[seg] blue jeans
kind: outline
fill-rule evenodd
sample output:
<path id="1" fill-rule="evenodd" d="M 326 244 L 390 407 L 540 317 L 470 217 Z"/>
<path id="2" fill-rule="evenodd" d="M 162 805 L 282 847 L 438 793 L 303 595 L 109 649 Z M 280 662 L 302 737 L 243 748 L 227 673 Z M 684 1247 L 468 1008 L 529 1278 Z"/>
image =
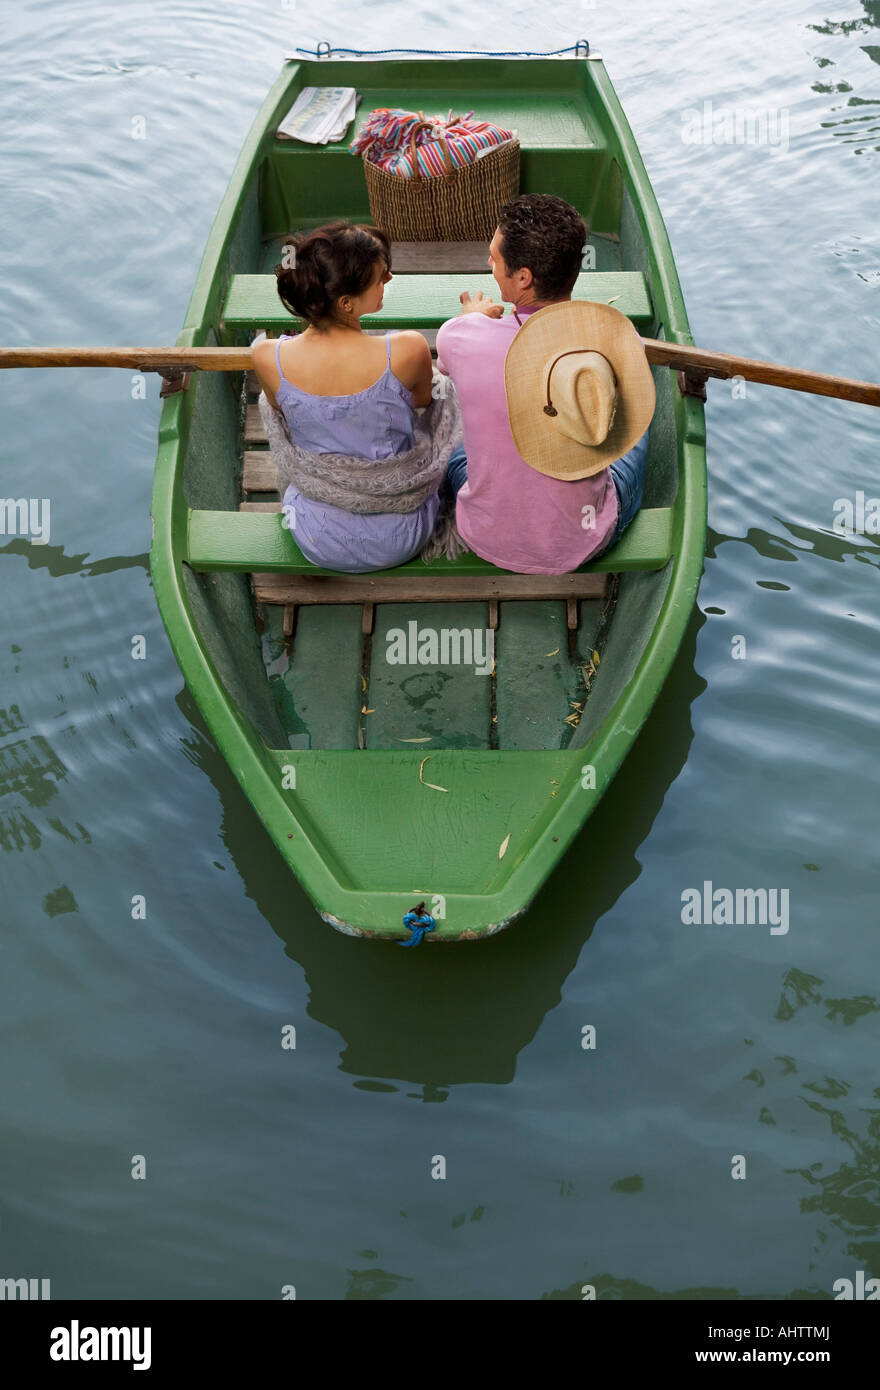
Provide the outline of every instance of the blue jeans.
<path id="1" fill-rule="evenodd" d="M 606 549 L 614 545 L 634 518 L 641 504 L 648 450 L 649 430 L 626 454 L 609 464 L 618 500 L 619 517 L 616 529 Z M 452 453 L 447 464 L 447 480 L 454 498 L 467 480 L 467 457 L 463 446 L 459 446 Z"/>
<path id="2" fill-rule="evenodd" d="M 610 464 L 610 469 L 618 498 L 619 516 L 617 527 L 608 548 L 616 544 L 625 530 L 633 520 L 641 505 L 648 449 L 649 431 L 646 431 L 640 440 L 625 454 Z"/>
<path id="3" fill-rule="evenodd" d="M 456 497 L 461 488 L 467 480 L 467 460 L 464 448 L 461 444 L 453 451 L 448 460 L 446 477 L 453 496 Z"/>

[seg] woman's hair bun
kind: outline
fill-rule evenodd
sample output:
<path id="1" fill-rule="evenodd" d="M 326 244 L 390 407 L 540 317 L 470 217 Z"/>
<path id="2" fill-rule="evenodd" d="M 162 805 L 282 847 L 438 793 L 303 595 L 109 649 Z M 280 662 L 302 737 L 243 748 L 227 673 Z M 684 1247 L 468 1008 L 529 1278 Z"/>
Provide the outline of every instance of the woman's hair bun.
<path id="1" fill-rule="evenodd" d="M 338 300 L 343 296 L 359 296 L 373 283 L 379 265 L 390 272 L 390 243 L 386 234 L 377 228 L 354 225 L 346 221 L 337 221 L 311 232 L 290 235 L 282 242 L 282 259 L 275 267 L 279 297 L 290 312 L 316 326 L 334 320 Z"/>

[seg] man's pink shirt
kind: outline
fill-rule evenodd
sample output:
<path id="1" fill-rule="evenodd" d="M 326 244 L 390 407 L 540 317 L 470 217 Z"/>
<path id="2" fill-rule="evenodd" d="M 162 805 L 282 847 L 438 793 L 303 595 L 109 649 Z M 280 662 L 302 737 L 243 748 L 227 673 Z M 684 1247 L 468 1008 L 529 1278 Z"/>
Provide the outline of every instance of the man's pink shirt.
<path id="1" fill-rule="evenodd" d="M 438 369 L 451 377 L 461 402 L 464 446 L 467 456 L 467 481 L 458 494 L 456 517 L 459 532 L 470 549 L 496 566 L 522 573 L 564 574 L 575 569 L 608 544 L 618 521 L 617 495 L 609 468 L 583 480 L 569 482 L 542 475 L 525 463 L 515 448 L 509 425 L 504 378 L 504 359 L 519 325 L 511 311 L 498 320 L 478 311 L 444 322 L 437 335 Z M 536 309 L 530 306 L 517 308 L 520 318 Z"/>

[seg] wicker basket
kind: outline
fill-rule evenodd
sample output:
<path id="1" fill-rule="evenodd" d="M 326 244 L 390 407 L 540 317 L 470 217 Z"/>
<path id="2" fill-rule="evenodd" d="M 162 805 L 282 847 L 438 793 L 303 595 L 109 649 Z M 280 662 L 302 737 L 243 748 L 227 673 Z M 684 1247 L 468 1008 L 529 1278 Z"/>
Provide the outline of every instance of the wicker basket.
<path id="1" fill-rule="evenodd" d="M 404 177 L 390 173 L 367 160 L 363 161 L 372 221 L 394 241 L 416 241 L 420 242 L 490 240 L 496 228 L 500 208 L 519 194 L 519 140 L 507 142 L 472 162 L 457 169 L 453 167 L 447 144 L 441 141 L 447 170 L 443 176 L 426 177 L 419 171 L 415 151 L 415 129 L 410 137 L 414 177 Z"/>

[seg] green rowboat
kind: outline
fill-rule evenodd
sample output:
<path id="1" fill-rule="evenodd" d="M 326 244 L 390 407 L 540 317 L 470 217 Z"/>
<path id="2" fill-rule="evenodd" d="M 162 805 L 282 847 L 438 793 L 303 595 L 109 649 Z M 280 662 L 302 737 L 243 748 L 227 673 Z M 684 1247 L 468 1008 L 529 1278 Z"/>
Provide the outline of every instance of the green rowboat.
<path id="1" fill-rule="evenodd" d="M 421 900 L 437 922 L 427 941 L 474 939 L 496 933 L 522 914 L 594 809 L 650 712 L 682 640 L 700 580 L 705 544 L 706 468 L 703 404 L 681 393 L 669 369 L 654 367 L 657 396 L 643 508 L 615 550 L 571 577 L 513 576 L 471 555 L 364 576 L 334 576 L 305 562 L 284 526 L 251 373 L 198 372 L 163 400 L 153 501 L 152 571 L 158 605 L 181 671 L 226 761 L 284 858 L 326 922 L 347 934 L 403 940 L 402 917 Z M 291 329 L 272 274 L 284 234 L 339 217 L 370 221 L 363 168 L 344 142 L 316 148 L 277 138 L 277 128 L 303 86 L 357 86 L 360 119 L 377 106 L 469 111 L 517 130 L 521 145 L 521 191 L 558 193 L 579 208 L 592 230 L 575 297 L 615 303 L 645 336 L 692 344 L 670 245 L 641 157 L 601 60 L 594 57 L 354 60 L 331 57 L 286 63 L 252 125 L 210 234 L 178 347 L 247 347 L 255 332 Z M 366 329 L 418 327 L 429 335 L 458 309 L 461 289 L 493 289 L 484 246 L 468 243 L 396 245 L 384 309 Z"/>

